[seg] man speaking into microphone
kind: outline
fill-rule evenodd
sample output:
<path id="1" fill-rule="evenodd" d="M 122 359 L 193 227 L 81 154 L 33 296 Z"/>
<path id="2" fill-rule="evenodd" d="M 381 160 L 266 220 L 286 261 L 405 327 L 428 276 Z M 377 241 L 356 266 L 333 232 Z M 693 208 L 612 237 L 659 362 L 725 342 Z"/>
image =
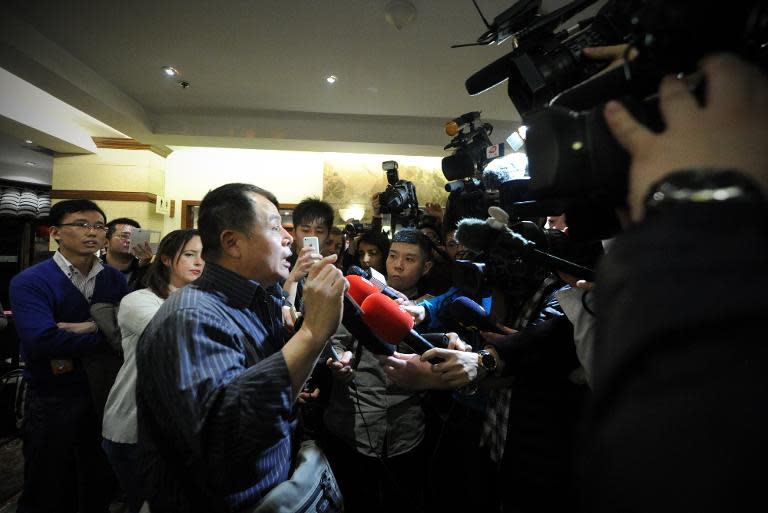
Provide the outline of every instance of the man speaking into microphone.
<path id="1" fill-rule="evenodd" d="M 296 434 L 298 426 L 296 400 L 326 342 L 339 325 L 346 282 L 331 255 L 312 265 L 304 295 L 304 322 L 289 340 L 283 338 L 281 308 L 284 303 L 279 282 L 288 276 L 291 235 L 283 229 L 275 195 L 250 184 L 226 184 L 207 193 L 200 204 L 199 228 L 204 247 L 205 271 L 194 283 L 171 295 L 152 319 L 138 343 L 136 355 L 139 440 L 147 498 L 152 512 L 213 512 L 252 510 L 257 504 L 279 502 L 299 510 L 316 488 L 301 468 L 313 461 L 323 465 L 324 459 L 317 449 L 305 443 L 298 447 Z M 324 511 L 334 511 L 333 477 L 329 476 L 323 488 Z"/>

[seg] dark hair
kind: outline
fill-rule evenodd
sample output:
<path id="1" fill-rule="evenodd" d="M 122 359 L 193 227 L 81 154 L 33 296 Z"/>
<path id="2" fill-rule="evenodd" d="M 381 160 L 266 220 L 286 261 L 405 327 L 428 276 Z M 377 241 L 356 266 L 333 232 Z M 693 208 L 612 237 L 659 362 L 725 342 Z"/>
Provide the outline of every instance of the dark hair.
<path id="1" fill-rule="evenodd" d="M 270 192 L 252 184 L 236 183 L 230 183 L 209 191 L 203 198 L 199 207 L 198 227 L 203 246 L 203 256 L 205 260 L 216 261 L 221 255 L 220 235 L 225 230 L 233 230 L 249 234 L 256 221 L 256 214 L 252 200 L 249 194 L 254 193 L 262 196 L 279 208 L 279 204 L 275 196 Z"/>
<path id="2" fill-rule="evenodd" d="M 332 206 L 328 203 L 316 198 L 306 198 L 299 203 L 293 210 L 292 219 L 293 219 L 294 229 L 302 223 L 307 222 L 317 221 L 325 225 L 326 229 L 330 231 L 334 218 L 334 211 Z"/>
<path id="3" fill-rule="evenodd" d="M 87 211 L 95 211 L 100 213 L 106 222 L 107 217 L 102 209 L 97 204 L 92 201 L 84 199 L 75 199 L 58 202 L 52 206 L 48 217 L 50 225 L 55 226 L 59 225 L 66 214 Z"/>
<path id="4" fill-rule="evenodd" d="M 154 259 L 149 266 L 144 278 L 144 284 L 158 296 L 165 299 L 169 296 L 169 291 L 171 271 L 170 267 L 166 266 L 162 261 L 164 256 L 170 258 L 174 266 L 176 264 L 181 255 L 180 253 L 188 242 L 194 237 L 200 235 L 198 230 L 194 229 L 187 229 L 185 230 L 175 230 L 167 234 L 161 241 Z"/>
<path id="5" fill-rule="evenodd" d="M 390 241 L 387 235 L 383 232 L 372 231 L 368 232 L 365 232 L 360 238 L 358 242 L 358 249 L 360 243 L 366 243 L 374 245 L 378 247 L 385 259 L 389 253 Z"/>
<path id="6" fill-rule="evenodd" d="M 116 230 L 117 225 L 121 224 L 124 225 L 129 225 L 136 228 L 141 228 L 140 224 L 136 221 L 132 219 L 123 217 L 124 218 L 117 218 L 107 223 L 107 229 L 106 238 L 109 239 L 113 236 Z"/>
<path id="7" fill-rule="evenodd" d="M 417 228 L 420 230 L 425 229 L 430 229 L 434 231 L 440 244 L 443 244 L 445 239 L 439 222 L 433 222 L 428 220 L 427 216 L 424 216 L 419 224 Z"/>
<path id="8" fill-rule="evenodd" d="M 418 245 L 425 260 L 432 260 L 430 239 L 418 230 L 413 228 L 403 228 L 394 234 L 392 241 L 392 243 L 404 243 Z"/>

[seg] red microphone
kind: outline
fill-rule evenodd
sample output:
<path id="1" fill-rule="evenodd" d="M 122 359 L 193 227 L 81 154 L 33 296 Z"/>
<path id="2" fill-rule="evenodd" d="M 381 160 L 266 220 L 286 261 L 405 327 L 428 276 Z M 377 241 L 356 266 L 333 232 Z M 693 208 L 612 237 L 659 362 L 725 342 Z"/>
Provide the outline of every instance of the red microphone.
<path id="1" fill-rule="evenodd" d="M 379 293 L 377 287 L 363 277 L 355 275 L 348 275 L 346 278 L 349 284 L 348 293 L 353 300 L 359 305 L 361 305 L 367 297 L 375 293 Z"/>
<path id="2" fill-rule="evenodd" d="M 397 344 L 404 342 L 413 349 L 416 353 L 421 354 L 434 347 L 429 341 L 413 330 L 414 321 L 411 315 L 401 310 L 398 304 L 381 293 L 377 292 L 368 296 L 363 302 L 360 307 L 363 313 L 363 318 L 366 323 L 376 335 L 386 342 L 392 344 Z"/>

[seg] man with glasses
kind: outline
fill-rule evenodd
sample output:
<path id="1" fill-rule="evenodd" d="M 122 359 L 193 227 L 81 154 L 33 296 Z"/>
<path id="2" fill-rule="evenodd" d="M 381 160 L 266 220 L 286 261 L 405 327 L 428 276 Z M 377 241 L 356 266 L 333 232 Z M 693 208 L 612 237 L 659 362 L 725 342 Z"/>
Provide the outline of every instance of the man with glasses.
<path id="1" fill-rule="evenodd" d="M 107 223 L 106 242 L 106 252 L 102 258 L 102 263 L 107 264 L 121 271 L 127 280 L 129 291 L 133 291 L 144 287 L 142 281 L 146 270 L 153 256 L 152 250 L 148 243 L 135 247 L 133 254 L 130 250 L 133 230 L 141 227 L 137 221 L 129 218 L 118 218 Z"/>
<path id="2" fill-rule="evenodd" d="M 50 234 L 59 246 L 53 257 L 25 270 L 13 278 L 10 287 L 11 304 L 20 341 L 21 356 L 25 363 L 23 374 L 28 385 L 22 434 L 25 463 L 24 486 L 17 507 L 17 512 L 57 511 L 108 512 L 111 487 L 111 470 L 100 448 L 101 420 L 96 412 L 83 360 L 109 352 L 109 345 L 91 317 L 90 306 L 95 303 L 118 304 L 127 291 L 126 280 L 118 270 L 102 264 L 95 255 L 104 246 L 107 228 L 105 214 L 95 203 L 87 200 L 67 200 L 55 204 L 50 211 Z"/>

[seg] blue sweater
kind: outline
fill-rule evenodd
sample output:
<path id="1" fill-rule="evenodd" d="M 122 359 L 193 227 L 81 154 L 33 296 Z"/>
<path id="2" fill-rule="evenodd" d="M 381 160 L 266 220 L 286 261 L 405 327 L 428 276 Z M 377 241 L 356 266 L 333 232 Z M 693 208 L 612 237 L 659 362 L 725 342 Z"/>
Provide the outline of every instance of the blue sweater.
<path id="1" fill-rule="evenodd" d="M 107 265 L 97 276 L 91 305 L 51 258 L 23 271 L 12 279 L 10 287 L 11 305 L 20 341 L 20 352 L 25 364 L 24 377 L 31 386 L 41 393 L 75 393 L 87 388 L 87 378 L 80 357 L 109 350 L 109 346 L 101 332 L 84 334 L 77 334 L 57 328 L 57 322 L 83 322 L 91 319 L 90 306 L 94 303 L 109 303 L 118 304 L 127 291 L 126 281 L 121 272 Z M 76 370 L 65 374 L 54 375 L 49 362 L 53 359 L 72 359 Z"/>

